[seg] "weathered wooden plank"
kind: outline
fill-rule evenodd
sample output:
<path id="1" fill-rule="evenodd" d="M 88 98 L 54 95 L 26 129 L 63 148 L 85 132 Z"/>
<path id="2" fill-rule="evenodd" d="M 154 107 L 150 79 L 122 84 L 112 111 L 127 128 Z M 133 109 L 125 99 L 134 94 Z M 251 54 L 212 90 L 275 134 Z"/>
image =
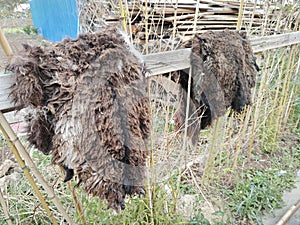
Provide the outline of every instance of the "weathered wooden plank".
<path id="1" fill-rule="evenodd" d="M 14 82 L 15 81 L 15 77 L 13 75 L 9 74 L 0 74 L 0 111 L 5 112 L 7 112 L 12 110 L 15 108 L 13 104 L 11 104 L 11 100 L 9 97 L 9 89 Z"/>
<path id="2" fill-rule="evenodd" d="M 146 64 L 147 68 L 150 72 L 149 72 L 148 76 L 153 76 L 159 74 L 166 73 L 170 72 L 184 69 L 189 68 L 190 57 L 190 50 L 184 49 L 179 49 L 179 50 L 157 53 L 146 55 L 144 56 L 144 60 Z"/>
<path id="3" fill-rule="evenodd" d="M 150 77 L 156 75 L 185 69 L 189 68 L 190 64 L 190 60 L 189 58 L 191 49 L 180 49 L 180 50 L 158 53 L 151 54 L 143 56 L 145 62 L 149 71 L 146 77 Z M 254 53 L 260 52 L 271 49 L 273 49 L 300 43 L 300 32 L 295 32 L 287 34 L 275 35 L 250 39 L 250 40 Z M 0 110 L 5 113 L 14 109 L 14 105 L 11 104 L 8 96 L 9 92 L 9 88 L 15 81 L 13 74 L 7 74 L 1 75 L 0 73 Z"/>
<path id="4" fill-rule="evenodd" d="M 209 26 L 211 27 L 206 26 L 208 27 L 201 27 L 201 29 L 199 30 L 192 30 L 192 28 L 189 30 L 180 30 L 180 31 L 183 36 L 188 37 L 187 39 L 185 38 L 184 42 L 185 41 L 186 41 L 192 37 L 192 36 L 196 34 L 200 34 L 204 33 L 208 31 L 214 31 L 219 32 L 217 31 L 222 31 L 225 29 L 221 27 L 215 27 Z M 230 25 L 226 26 L 228 28 L 226 29 L 232 30 L 236 30 L 236 25 L 234 26 L 228 26 Z"/>
<path id="5" fill-rule="evenodd" d="M 201 30 L 202 29 L 210 29 L 219 28 L 223 30 L 224 30 L 224 24 L 211 24 L 199 25 L 198 23 L 197 29 Z M 196 32 L 190 31 L 188 31 L 193 29 L 192 25 L 180 25 L 177 27 L 179 31 L 183 30 L 183 33 L 187 33 L 186 34 L 190 32 L 191 33 L 198 33 L 198 30 L 194 31 Z M 236 28 L 236 24 L 230 24 L 232 25 L 227 24 L 226 27 L 226 28 L 230 29 L 230 28 L 234 29 Z"/>
<path id="6" fill-rule="evenodd" d="M 223 6 L 230 8 L 239 9 L 239 6 L 231 5 L 232 4 L 227 4 L 223 2 L 221 2 L 210 0 L 201 0 L 201 2 L 207 3 L 212 5 L 216 5 Z"/>
<path id="7" fill-rule="evenodd" d="M 144 59 L 148 68 L 152 72 L 147 75 L 152 76 L 159 74 L 166 73 L 178 70 L 189 68 L 189 61 L 190 49 L 179 49 L 181 50 L 151 54 L 144 56 Z M 261 37 L 249 39 L 254 52 L 255 53 L 261 52 L 267 50 L 278 48 L 300 43 L 300 32 L 295 32 L 291 33 Z"/>
<path id="8" fill-rule="evenodd" d="M 300 32 L 292 32 L 294 33 L 276 35 L 261 37 L 259 37 L 251 39 L 251 45 L 254 52 L 261 52 L 267 50 L 274 49 L 282 47 L 287 46 L 294 44 L 300 43 Z"/>
<path id="9" fill-rule="evenodd" d="M 232 21 L 228 20 L 228 21 L 223 20 L 225 21 L 219 20 L 201 20 L 203 21 L 199 21 L 195 24 L 199 25 L 205 25 L 209 24 L 207 25 L 214 24 L 221 24 L 225 25 L 230 24 L 235 24 L 238 22 L 236 21 Z M 180 25 L 187 25 L 191 26 L 194 25 L 194 22 L 192 21 L 178 21 L 177 24 Z"/>

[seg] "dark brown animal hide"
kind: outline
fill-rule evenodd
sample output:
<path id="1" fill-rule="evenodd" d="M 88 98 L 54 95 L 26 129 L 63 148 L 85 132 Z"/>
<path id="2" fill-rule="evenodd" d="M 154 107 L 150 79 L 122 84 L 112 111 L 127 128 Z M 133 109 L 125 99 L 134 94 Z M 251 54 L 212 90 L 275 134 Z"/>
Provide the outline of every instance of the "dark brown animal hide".
<path id="1" fill-rule="evenodd" d="M 211 124 L 213 120 L 223 115 L 230 106 L 234 111 L 239 112 L 247 105 L 251 105 L 251 90 L 255 85 L 256 74 L 258 70 L 249 41 L 247 39 L 246 34 L 227 30 L 217 32 L 210 31 L 194 37 L 190 42 L 190 46 L 185 47 L 192 47 L 191 60 L 192 71 L 191 88 L 191 93 L 190 97 L 191 101 L 189 112 L 188 134 L 195 144 L 198 139 L 200 130 Z M 179 81 L 182 87 L 181 93 L 182 99 L 179 107 L 175 115 L 175 120 L 177 129 L 183 128 L 186 115 L 187 90 L 188 86 L 188 72 L 182 70 Z M 194 122 L 198 117 L 198 121 Z"/>
<path id="2" fill-rule="evenodd" d="M 74 173 L 78 175 L 79 181 L 87 192 L 99 197 L 108 201 L 109 206 L 118 210 L 125 208 L 124 199 L 126 194 L 144 194 L 143 183 L 145 172 L 144 168 L 148 154 L 147 143 L 150 128 L 149 111 L 149 104 L 146 92 L 146 86 L 142 63 L 139 58 L 116 30 L 110 28 L 97 33 L 80 35 L 76 40 L 67 39 L 51 47 L 43 48 L 26 46 L 23 53 L 13 58 L 8 68 L 16 74 L 16 82 L 12 89 L 11 94 L 16 104 L 20 104 L 24 107 L 29 106 L 35 109 L 29 120 L 28 127 L 30 143 L 43 152 L 52 154 L 52 163 L 63 166 L 67 172 L 65 181 L 69 180 Z"/>

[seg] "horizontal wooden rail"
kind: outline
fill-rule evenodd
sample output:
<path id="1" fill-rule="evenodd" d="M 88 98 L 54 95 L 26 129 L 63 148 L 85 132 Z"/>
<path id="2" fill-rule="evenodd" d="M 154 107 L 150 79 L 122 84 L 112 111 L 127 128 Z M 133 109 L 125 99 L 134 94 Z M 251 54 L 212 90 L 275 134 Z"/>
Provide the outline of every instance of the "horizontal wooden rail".
<path id="1" fill-rule="evenodd" d="M 156 53 L 143 56 L 146 64 L 147 69 L 150 71 L 148 75 L 156 75 L 184 69 L 189 68 L 190 64 L 190 55 L 191 49 L 180 49 L 178 50 Z"/>
<path id="2" fill-rule="evenodd" d="M 0 111 L 4 112 L 3 113 L 7 112 L 12 111 L 16 108 L 15 107 L 11 102 L 10 98 L 9 97 L 9 89 L 14 82 L 15 80 L 14 75 L 10 74 L 4 74 L 4 75 L 0 73 Z"/>
<path id="3" fill-rule="evenodd" d="M 183 49 L 165 52 L 159 53 L 151 54 L 144 56 L 144 59 L 148 68 L 151 72 L 146 76 L 154 76 L 159 74 L 171 72 L 188 68 L 190 67 L 189 55 L 191 51 L 190 47 L 185 49 Z M 258 53 L 264 51 L 278 48 L 300 43 L 300 32 L 293 32 L 291 33 L 260 37 L 250 39 L 251 46 L 254 53 Z"/>
<path id="4" fill-rule="evenodd" d="M 267 50 L 274 49 L 300 43 L 300 32 L 291 32 L 293 33 L 274 35 L 270 36 L 258 37 L 250 39 L 250 42 L 254 53 L 262 52 Z"/>
<path id="5" fill-rule="evenodd" d="M 173 51 L 164 52 L 151 54 L 143 56 L 148 69 L 150 71 L 147 75 L 147 77 L 155 76 L 156 75 L 176 71 L 186 69 L 190 67 L 190 63 L 189 56 L 192 49 L 181 49 Z M 292 32 L 292 33 L 276 35 L 261 37 L 250 39 L 250 42 L 254 52 L 255 53 L 287 46 L 300 43 L 300 32 Z M 11 104 L 8 94 L 9 94 L 9 88 L 14 82 L 14 76 L 10 74 L 0 75 L 0 110 L 3 112 L 7 112 L 11 111 L 15 108 L 13 104 Z"/>

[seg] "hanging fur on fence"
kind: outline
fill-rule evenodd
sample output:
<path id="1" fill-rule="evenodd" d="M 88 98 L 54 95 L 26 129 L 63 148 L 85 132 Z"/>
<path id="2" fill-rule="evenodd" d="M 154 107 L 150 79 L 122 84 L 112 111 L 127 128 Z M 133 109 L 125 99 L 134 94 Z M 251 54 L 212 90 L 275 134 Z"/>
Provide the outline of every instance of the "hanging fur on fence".
<path id="1" fill-rule="evenodd" d="M 247 39 L 246 34 L 227 30 L 217 32 L 210 31 L 194 37 L 190 42 L 187 47 L 192 47 L 191 60 L 192 69 L 191 90 L 191 101 L 189 111 L 188 135 L 192 138 L 193 143 L 197 142 L 200 130 L 211 124 L 213 120 L 225 114 L 226 110 L 230 107 L 235 111 L 240 112 L 246 105 L 251 105 L 251 90 L 255 85 L 255 81 L 258 68 L 249 42 Z M 186 109 L 188 82 L 188 72 L 181 71 L 180 77 L 179 81 L 182 87 L 181 93 L 182 99 L 178 110 L 175 115 L 175 120 L 177 129 L 183 128 L 186 115 Z"/>
<path id="2" fill-rule="evenodd" d="M 30 143 L 46 154 L 52 153 L 52 163 L 64 167 L 67 172 L 65 181 L 71 179 L 74 173 L 78 175 L 79 181 L 87 192 L 99 197 L 108 201 L 109 206 L 118 210 L 125 208 L 124 201 L 125 195 L 144 194 L 143 181 L 145 174 L 144 168 L 148 154 L 147 143 L 150 128 L 149 111 L 149 103 L 146 94 L 146 86 L 142 63 L 139 57 L 124 40 L 121 34 L 114 29 L 110 28 L 97 33 L 80 35 L 76 40 L 67 39 L 51 47 L 44 48 L 25 46 L 24 52 L 12 59 L 8 69 L 16 74 L 16 81 L 11 93 L 15 103 L 24 107 L 30 107 L 34 109 L 28 119 L 28 139 Z"/>

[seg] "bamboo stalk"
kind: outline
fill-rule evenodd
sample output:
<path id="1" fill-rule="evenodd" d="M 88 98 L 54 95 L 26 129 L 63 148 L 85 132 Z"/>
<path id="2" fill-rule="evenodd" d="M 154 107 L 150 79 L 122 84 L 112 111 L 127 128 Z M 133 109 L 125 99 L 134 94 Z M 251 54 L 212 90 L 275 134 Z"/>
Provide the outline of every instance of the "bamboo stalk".
<path id="1" fill-rule="evenodd" d="M 212 171 L 210 170 L 214 161 L 215 155 L 215 146 L 216 146 L 219 134 L 220 126 L 221 121 L 220 120 L 224 118 L 217 118 L 213 126 L 214 128 L 211 135 L 212 139 L 210 140 L 209 153 L 208 157 L 206 161 L 205 166 L 203 170 L 202 178 L 202 182 L 204 182 L 208 176 L 208 174 Z"/>
<path id="2" fill-rule="evenodd" d="M 261 71 L 267 71 L 261 74 L 261 80 L 259 88 L 257 92 L 257 96 L 255 104 L 254 115 L 253 115 L 251 131 L 249 147 L 248 152 L 249 157 L 252 153 L 254 141 L 256 137 L 256 131 L 262 118 L 260 115 L 261 113 L 261 106 L 263 105 L 263 101 L 265 93 L 264 93 L 267 88 L 266 89 L 267 77 L 267 73 L 268 75 L 270 71 L 270 69 L 265 67 L 261 69 L 263 70 Z M 266 63 L 263 65 L 269 65 L 271 56 L 272 55 L 268 54 L 266 59 Z"/>
<path id="3" fill-rule="evenodd" d="M 160 34 L 163 34 L 164 29 L 165 17 L 166 2 L 165 0 L 163 4 L 162 18 L 163 18 L 160 31 Z M 161 36 L 160 38 L 159 47 L 159 51 L 163 51 L 162 48 L 163 39 L 163 35 L 159 35 Z"/>
<path id="4" fill-rule="evenodd" d="M 58 224 L 55 218 L 49 208 L 47 203 L 41 193 L 32 176 L 31 176 L 29 168 L 26 165 L 24 161 L 19 153 L 15 143 L 19 142 L 19 139 L 9 131 L 13 131 L 7 128 L 3 114 L 0 111 L 0 130 L 1 130 L 9 145 L 18 163 L 23 170 L 23 171 L 25 175 L 32 187 L 35 193 L 51 220 L 53 224 L 58 225 Z"/>
<path id="5" fill-rule="evenodd" d="M 290 219 L 300 207 L 300 199 L 296 204 L 291 207 L 284 215 L 276 224 L 277 225 L 283 225 L 287 224 L 287 223 Z"/>
<path id="6" fill-rule="evenodd" d="M 188 129 L 189 123 L 188 125 L 189 117 L 189 110 L 190 104 L 191 98 L 190 100 L 191 86 L 192 69 L 192 65 L 189 70 L 188 85 L 187 99 L 185 117 L 184 132 L 183 147 L 182 152 L 185 152 L 187 149 L 187 137 Z M 186 163 L 186 160 L 184 160 L 184 163 Z M 184 158 L 186 156 L 185 154 Z"/>
<path id="7" fill-rule="evenodd" d="M 188 83 L 187 98 L 185 120 L 184 134 L 183 145 L 183 151 L 186 151 L 187 147 L 187 137 L 188 125 L 189 115 L 190 99 L 191 90 L 192 74 L 192 66 L 190 66 L 189 72 Z M 197 23 L 197 16 L 198 18 L 200 0 L 197 0 L 196 6 L 196 10 L 194 18 L 193 30 L 194 32 L 196 31 Z M 186 164 L 186 159 L 185 162 Z"/>
<path id="8" fill-rule="evenodd" d="M 289 116 L 291 112 L 293 107 L 292 106 L 295 99 L 295 96 L 299 89 L 299 86 L 296 84 L 295 83 L 292 87 L 292 88 L 288 103 L 289 107 L 286 110 L 284 117 L 285 118 L 283 122 L 284 124 L 282 131 L 283 131 L 285 127 Z M 294 73 L 294 77 L 291 79 L 294 81 L 296 80 L 300 70 L 300 59 L 299 57 L 297 64 L 297 66 Z M 298 126 L 300 119 L 299 117 L 295 124 L 295 128 L 298 127 Z"/>
<path id="9" fill-rule="evenodd" d="M 146 55 L 149 54 L 149 31 L 148 29 L 149 21 L 148 8 L 147 10 L 148 4 L 148 0 L 145 0 L 145 4 L 146 6 L 144 10 L 145 24 L 145 41 Z"/>
<path id="10" fill-rule="evenodd" d="M 199 187 L 199 182 L 197 182 L 196 177 L 195 179 L 194 173 L 189 165 L 187 168 L 190 172 L 193 182 L 197 188 L 203 198 L 206 202 L 208 206 L 209 206 L 211 210 L 214 210 L 214 208 L 211 202 L 209 202 L 202 190 L 200 186 Z"/>
<path id="11" fill-rule="evenodd" d="M 283 79 L 285 80 L 286 78 L 283 78 L 284 73 L 285 75 L 286 57 L 283 57 L 281 61 L 280 59 L 281 65 L 279 71 L 278 77 L 276 79 L 276 85 L 275 89 L 276 89 L 275 97 L 272 99 L 273 103 L 272 102 L 273 105 L 270 112 L 271 113 L 269 119 L 269 126 L 274 128 L 275 130 L 274 134 L 271 135 L 272 140 L 276 140 L 278 132 L 280 125 L 280 116 L 282 109 L 281 98 L 282 100 L 282 95 L 286 90 L 286 89 L 282 87 L 282 83 Z M 285 56 L 286 49 L 285 49 L 282 55 Z M 290 56 L 289 59 L 288 64 L 290 64 Z M 273 71 L 275 71 L 275 67 Z"/>
<path id="12" fill-rule="evenodd" d="M 21 155 L 25 159 L 26 163 L 30 168 L 32 172 L 42 186 L 45 190 L 50 198 L 63 216 L 69 224 L 74 224 L 74 223 L 65 210 L 59 199 L 55 194 L 53 190 L 47 183 L 42 176 L 37 168 L 26 150 L 10 126 L 3 114 L 0 111 L 0 121 L 1 129 L 3 133 L 7 134 L 7 139 L 10 140 L 14 140 L 13 142 L 9 142 L 11 148 L 16 157 Z"/>
<path id="13" fill-rule="evenodd" d="M 248 121 L 249 123 L 250 115 L 248 111 L 249 109 L 247 106 L 247 108 L 243 110 L 241 117 L 244 118 L 244 125 L 242 126 L 241 127 L 238 133 L 240 134 L 236 143 L 235 151 L 233 159 L 233 169 L 235 169 L 237 168 L 238 160 L 240 153 L 242 150 L 242 144 L 244 141 L 246 135 L 246 131 L 248 126 Z"/>
<path id="14" fill-rule="evenodd" d="M 250 122 L 251 123 L 252 110 L 253 110 L 252 106 L 248 106 L 247 109 L 246 116 L 244 124 L 244 128 L 243 131 L 246 132 L 246 129 L 250 128 L 249 127 Z M 252 153 L 248 148 L 247 155 L 248 161 L 250 162 L 252 154 Z M 252 129 L 251 130 L 252 132 Z"/>
<path id="15" fill-rule="evenodd" d="M 169 140 L 169 122 L 170 106 L 170 94 L 171 93 L 167 92 L 167 98 L 166 96 L 167 100 L 166 105 L 167 109 L 166 107 L 165 123 L 164 133 L 165 133 L 166 142 L 165 145 L 166 153 L 168 156 L 170 152 L 169 145 L 170 141 Z M 171 75 L 172 75 L 170 71 L 168 78 L 168 80 L 172 81 L 171 80 Z"/>
<path id="16" fill-rule="evenodd" d="M 11 149 L 15 155 L 16 156 L 20 156 L 21 152 L 22 156 L 26 161 L 26 162 L 30 167 L 32 171 L 32 172 L 44 189 L 50 197 L 55 205 L 61 213 L 62 215 L 65 219 L 70 225 L 74 224 L 73 220 L 70 218 L 64 208 L 59 199 L 55 194 L 53 190 L 47 183 L 44 179 L 35 165 L 32 160 L 25 148 L 16 135 L 10 126 L 8 122 L 1 111 L 0 112 L 0 126 L 3 133 L 7 134 L 6 138 L 12 140 L 17 140 L 13 143 L 14 142 L 9 142 Z M 6 48 L 11 50 L 8 41 L 4 42 L 4 46 L 6 46 Z M 8 51 L 7 53 L 6 51 L 7 56 L 9 57 L 13 55 L 12 51 Z M 0 32 L 4 37 L 4 39 L 0 40 L 1 41 L 6 39 L 2 32 L 0 27 Z"/>
<path id="17" fill-rule="evenodd" d="M 174 19 L 173 23 L 172 36 L 172 50 L 174 50 L 174 44 L 176 35 L 177 19 L 177 12 L 178 4 L 178 0 L 176 0 L 176 4 L 174 12 Z"/>
<path id="18" fill-rule="evenodd" d="M 125 3 L 126 13 L 128 16 L 127 15 L 128 22 L 129 23 L 125 24 L 127 28 L 127 24 L 128 24 L 129 30 L 130 43 L 133 44 L 133 35 L 132 28 L 131 23 L 132 25 L 131 18 L 128 6 L 128 1 L 126 0 Z"/>
<path id="19" fill-rule="evenodd" d="M 239 9 L 238 20 L 236 30 L 240 30 L 241 29 L 241 25 L 243 13 L 244 1 L 245 0 L 241 0 Z"/>
<path id="20" fill-rule="evenodd" d="M 5 53 L 8 57 L 9 58 L 11 58 L 13 54 L 12 50 L 2 30 L 0 26 L 0 43 Z"/>
<path id="21" fill-rule="evenodd" d="M 71 182 L 67 182 L 67 184 L 68 188 L 71 193 L 75 206 L 76 209 L 78 214 L 79 214 L 80 220 L 81 220 L 83 225 L 86 225 L 87 223 L 81 206 L 78 200 L 75 189 L 73 187 L 71 184 Z M 63 175 L 65 173 L 63 167 L 60 166 L 60 171 Z"/>
<path id="22" fill-rule="evenodd" d="M 281 96 L 278 100 L 280 101 L 274 103 L 280 106 L 277 112 L 277 117 L 275 123 L 276 124 L 275 129 L 274 135 L 275 141 L 277 137 L 278 138 L 279 135 L 281 135 L 280 130 L 281 130 L 282 120 L 284 112 L 284 108 L 286 104 L 285 100 L 286 98 L 286 94 L 288 94 L 289 93 L 288 84 L 289 79 L 291 74 L 290 69 L 291 71 L 291 66 L 292 60 L 294 53 L 294 48 L 291 48 L 291 49 L 288 56 L 288 60 L 287 64 L 283 64 L 285 76 L 283 80 L 283 87 L 281 84 L 279 88 L 277 89 L 281 88 L 281 92 L 282 92 Z"/>
<path id="23" fill-rule="evenodd" d="M 252 28 L 254 18 L 256 10 L 257 2 L 259 0 L 255 0 L 255 4 L 254 4 L 252 13 L 250 21 L 249 28 L 247 29 L 251 30 Z"/>
<path id="24" fill-rule="evenodd" d="M 69 189 L 71 192 L 73 199 L 74 202 L 77 210 L 78 212 L 83 225 L 87 225 L 87 224 L 82 208 L 78 200 L 76 193 L 76 191 L 72 186 L 70 182 L 67 183 Z"/>
<path id="25" fill-rule="evenodd" d="M 267 30 L 268 20 L 269 15 L 270 11 L 269 13 L 270 9 L 269 8 L 270 4 L 269 0 L 266 0 L 264 6 L 265 8 L 266 6 L 264 17 L 264 22 L 262 24 L 261 36 L 264 36 L 265 34 L 266 28 Z"/>
<path id="26" fill-rule="evenodd" d="M 294 99 L 290 97 L 293 96 L 294 92 L 293 94 L 294 88 L 292 83 L 293 81 L 293 70 L 294 70 L 297 63 L 297 57 L 299 60 L 299 56 L 295 45 L 291 47 L 291 52 L 290 54 L 292 55 L 291 60 L 292 65 L 291 65 L 288 67 L 289 69 L 286 74 L 286 90 L 288 90 L 284 93 L 284 97 L 283 101 L 284 107 L 282 111 L 281 118 L 281 122 L 280 120 L 281 126 L 278 132 L 280 133 L 285 127 L 285 121 L 287 121 L 289 114 L 289 110 L 292 105 L 292 102 L 289 100 Z"/>
<path id="27" fill-rule="evenodd" d="M 119 0 L 120 13 L 122 26 L 126 34 L 127 34 L 126 18 L 127 16 L 125 11 L 124 8 L 122 0 Z"/>
<path id="28" fill-rule="evenodd" d="M 155 167 L 154 155 L 153 148 L 154 150 L 153 143 L 153 137 L 154 133 L 152 129 L 150 129 L 150 133 L 149 137 L 150 141 L 150 148 L 149 167 L 151 176 L 148 177 L 147 182 L 147 190 L 149 202 L 150 218 L 150 224 L 152 225 L 156 224 L 154 222 L 155 209 L 154 206 L 155 186 L 155 182 L 153 182 L 154 174 L 155 176 L 154 165 Z M 151 81 L 149 78 L 147 81 L 148 96 L 149 102 L 149 106 L 150 112 L 149 112 L 151 120 L 152 122 L 153 120 L 153 113 L 151 105 Z M 152 126 L 151 126 L 152 128 L 154 127 Z"/>
<path id="29" fill-rule="evenodd" d="M 8 225 L 13 225 L 11 218 L 9 214 L 9 212 L 5 201 L 1 190 L 0 188 L 0 202 L 2 206 L 4 215 L 5 216 L 5 220 L 6 220 Z"/>

